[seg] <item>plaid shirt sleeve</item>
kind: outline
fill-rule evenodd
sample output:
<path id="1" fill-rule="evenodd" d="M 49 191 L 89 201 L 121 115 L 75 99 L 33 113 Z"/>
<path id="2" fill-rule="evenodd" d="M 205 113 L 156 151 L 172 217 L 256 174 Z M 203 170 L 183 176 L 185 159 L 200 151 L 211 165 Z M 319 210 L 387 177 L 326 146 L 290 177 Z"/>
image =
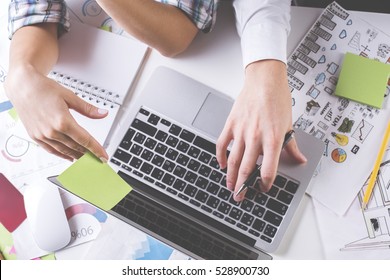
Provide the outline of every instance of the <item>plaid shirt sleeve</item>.
<path id="1" fill-rule="evenodd" d="M 211 30 L 215 23 L 216 17 L 216 13 L 219 0 L 155 0 L 157 1 L 166 4 L 172 5 L 177 7 L 183 11 L 194 23 L 200 31 L 201 30 L 206 33 Z"/>
<path id="2" fill-rule="evenodd" d="M 12 38 L 13 34 L 19 29 L 24 26 L 47 22 L 54 23 L 59 23 L 59 32 L 68 31 L 70 26 L 69 17 L 68 11 L 64 0 L 11 0 L 9 6 L 8 24 L 8 28 L 9 38 Z"/>

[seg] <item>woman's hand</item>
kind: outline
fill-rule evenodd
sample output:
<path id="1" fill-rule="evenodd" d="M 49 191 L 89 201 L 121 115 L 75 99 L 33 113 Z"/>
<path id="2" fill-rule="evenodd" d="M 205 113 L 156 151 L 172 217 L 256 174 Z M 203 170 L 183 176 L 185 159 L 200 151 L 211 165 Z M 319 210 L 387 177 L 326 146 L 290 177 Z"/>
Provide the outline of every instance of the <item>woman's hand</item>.
<path id="1" fill-rule="evenodd" d="M 102 146 L 83 128 L 77 124 L 69 110 L 72 109 L 90 118 L 102 118 L 107 115 L 107 111 L 97 108 L 78 97 L 71 91 L 65 88 L 56 82 L 34 70 L 34 68 L 24 67 L 13 72 L 10 72 L 5 83 L 5 90 L 10 100 L 14 106 L 30 137 L 46 150 L 56 155 L 69 160 L 77 159 L 83 155 L 87 149 L 103 161 L 108 160 L 108 155 Z"/>

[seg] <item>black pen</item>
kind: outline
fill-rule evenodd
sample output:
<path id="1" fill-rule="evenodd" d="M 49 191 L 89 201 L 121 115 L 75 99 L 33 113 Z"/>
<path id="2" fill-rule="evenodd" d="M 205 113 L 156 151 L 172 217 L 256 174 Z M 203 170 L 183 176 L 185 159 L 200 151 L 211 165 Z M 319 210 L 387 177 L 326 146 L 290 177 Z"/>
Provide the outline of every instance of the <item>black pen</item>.
<path id="1" fill-rule="evenodd" d="M 255 168 L 249 176 L 241 186 L 240 189 L 236 192 L 236 196 L 238 195 L 249 187 L 250 183 L 254 181 L 258 174 L 260 175 L 260 170 L 262 165 L 261 164 L 256 168 Z M 285 147 L 293 137 L 293 136 L 295 132 L 294 130 L 290 130 L 285 136 L 282 147 L 283 150 Z"/>

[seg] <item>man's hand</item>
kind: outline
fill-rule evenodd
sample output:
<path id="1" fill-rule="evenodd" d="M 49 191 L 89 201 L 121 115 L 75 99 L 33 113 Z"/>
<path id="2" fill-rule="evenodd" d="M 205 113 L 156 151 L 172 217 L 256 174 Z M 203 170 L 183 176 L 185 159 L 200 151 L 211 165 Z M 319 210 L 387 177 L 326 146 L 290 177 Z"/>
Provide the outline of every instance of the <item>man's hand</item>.
<path id="1" fill-rule="evenodd" d="M 246 71 L 244 88 L 238 97 L 227 120 L 224 128 L 217 142 L 217 158 L 222 169 L 227 167 L 227 185 L 228 189 L 237 191 L 241 185 L 254 169 L 259 155 L 263 155 L 261 171 L 261 190 L 266 192 L 270 189 L 275 178 L 283 142 L 285 135 L 292 127 L 291 95 L 288 87 L 285 63 L 275 60 L 266 60 L 253 63 L 247 66 Z M 298 162 L 302 163 L 307 160 L 299 150 L 294 138 L 284 149 Z M 239 201 L 243 199 L 244 194 L 234 198 Z M 227 148 L 231 144 L 229 157 L 227 159 Z"/>

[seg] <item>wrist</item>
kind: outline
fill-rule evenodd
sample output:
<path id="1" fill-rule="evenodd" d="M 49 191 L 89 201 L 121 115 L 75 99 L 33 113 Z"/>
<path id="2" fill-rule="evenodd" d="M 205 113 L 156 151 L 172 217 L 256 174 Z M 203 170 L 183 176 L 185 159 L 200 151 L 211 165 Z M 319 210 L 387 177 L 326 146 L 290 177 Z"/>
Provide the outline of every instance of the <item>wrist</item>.
<path id="1" fill-rule="evenodd" d="M 258 88 L 263 92 L 266 91 L 274 91 L 276 87 L 278 88 L 288 92 L 287 73 L 286 66 L 284 62 L 277 60 L 273 60 L 262 60 L 254 62 L 248 65 L 245 70 L 245 85 Z"/>
<path id="2" fill-rule="evenodd" d="M 39 73 L 36 68 L 32 65 L 27 63 L 14 63 L 10 68 L 5 81 L 4 86 L 7 97 L 12 101 L 13 97 L 20 94 L 21 90 L 24 86 L 31 87 L 31 81 Z"/>
<path id="3" fill-rule="evenodd" d="M 282 77 L 286 76 L 286 64 L 283 62 L 279 60 L 269 59 L 265 59 L 267 60 L 261 60 L 250 63 L 246 68 L 245 71 L 246 76 L 251 77 L 255 76 L 257 79 L 268 76 L 269 77 L 278 77 L 282 76 Z"/>

